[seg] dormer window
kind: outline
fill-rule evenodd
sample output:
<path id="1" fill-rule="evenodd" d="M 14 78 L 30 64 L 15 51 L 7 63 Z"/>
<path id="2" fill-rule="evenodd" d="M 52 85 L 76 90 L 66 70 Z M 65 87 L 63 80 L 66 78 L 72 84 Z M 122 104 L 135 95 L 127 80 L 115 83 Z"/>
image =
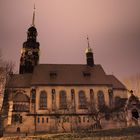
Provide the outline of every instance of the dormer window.
<path id="1" fill-rule="evenodd" d="M 50 72 L 50 77 L 52 78 L 56 78 L 57 77 L 57 73 L 55 71 L 51 71 L 53 72 Z"/>
<path id="2" fill-rule="evenodd" d="M 90 77 L 91 75 L 91 73 L 89 72 L 84 71 L 83 74 L 84 77 Z"/>

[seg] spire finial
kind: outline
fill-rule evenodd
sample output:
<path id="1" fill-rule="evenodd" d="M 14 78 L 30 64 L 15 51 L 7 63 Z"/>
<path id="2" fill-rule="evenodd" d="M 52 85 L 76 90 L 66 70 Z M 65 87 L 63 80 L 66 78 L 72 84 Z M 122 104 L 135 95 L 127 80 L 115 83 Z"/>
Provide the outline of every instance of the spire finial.
<path id="1" fill-rule="evenodd" d="M 88 47 L 86 49 L 86 53 L 91 52 L 92 52 L 92 50 L 90 46 L 90 42 L 88 34 L 87 36 L 86 40 L 87 38 Z"/>
<path id="2" fill-rule="evenodd" d="M 88 48 L 90 48 L 89 38 L 87 34 L 87 38 Z"/>
<path id="3" fill-rule="evenodd" d="M 35 26 L 35 8 L 36 10 L 35 5 L 34 3 L 34 9 L 33 13 L 32 26 Z"/>

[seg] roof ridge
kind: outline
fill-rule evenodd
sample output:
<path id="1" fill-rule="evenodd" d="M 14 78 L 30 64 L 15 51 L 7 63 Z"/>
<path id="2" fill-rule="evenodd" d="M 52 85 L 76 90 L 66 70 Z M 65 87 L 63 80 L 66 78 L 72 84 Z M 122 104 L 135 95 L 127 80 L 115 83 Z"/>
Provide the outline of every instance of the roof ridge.
<path id="1" fill-rule="evenodd" d="M 49 63 L 45 64 L 39 64 L 36 66 L 43 65 L 78 65 L 87 66 L 87 64 L 56 64 Z M 99 64 L 95 64 L 95 66 L 102 66 Z M 94 66 L 93 65 L 93 67 L 94 67 Z"/>

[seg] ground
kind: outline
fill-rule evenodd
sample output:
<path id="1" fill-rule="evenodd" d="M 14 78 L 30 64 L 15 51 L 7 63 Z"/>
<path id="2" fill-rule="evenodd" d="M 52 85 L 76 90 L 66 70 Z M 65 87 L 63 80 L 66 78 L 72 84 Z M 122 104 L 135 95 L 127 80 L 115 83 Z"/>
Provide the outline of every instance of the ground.
<path id="1" fill-rule="evenodd" d="M 136 126 L 138 127 L 133 127 L 117 129 L 107 130 L 96 131 L 92 133 L 83 133 L 79 134 L 81 133 L 76 134 L 78 133 L 70 134 L 66 133 L 60 134 L 44 134 L 35 136 L 19 137 L 6 137 L 0 138 L 0 140 L 74 140 L 72 139 L 77 140 L 140 140 L 140 126 Z"/>

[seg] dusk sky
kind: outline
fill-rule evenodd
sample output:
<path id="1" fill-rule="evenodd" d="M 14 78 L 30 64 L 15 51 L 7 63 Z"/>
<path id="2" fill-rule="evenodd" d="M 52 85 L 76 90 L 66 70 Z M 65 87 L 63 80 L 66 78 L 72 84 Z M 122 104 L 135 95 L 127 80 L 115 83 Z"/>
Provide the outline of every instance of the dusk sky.
<path id="1" fill-rule="evenodd" d="M 18 71 L 19 66 L 20 54 L 23 42 L 26 41 L 26 33 L 31 24 L 32 18 L 33 8 L 34 2 L 36 5 L 36 12 L 35 23 L 38 33 L 38 40 L 40 43 L 40 63 L 73 64 L 86 64 L 85 50 L 87 46 L 86 37 L 88 33 L 90 40 L 90 46 L 92 47 L 94 54 L 94 59 L 96 64 L 101 64 L 107 74 L 113 74 L 122 80 L 124 78 L 137 73 L 140 72 L 140 4 L 140 0 L 0 0 L 0 48 L 2 51 L 5 60 L 13 60 L 16 64 L 16 71 Z"/>

